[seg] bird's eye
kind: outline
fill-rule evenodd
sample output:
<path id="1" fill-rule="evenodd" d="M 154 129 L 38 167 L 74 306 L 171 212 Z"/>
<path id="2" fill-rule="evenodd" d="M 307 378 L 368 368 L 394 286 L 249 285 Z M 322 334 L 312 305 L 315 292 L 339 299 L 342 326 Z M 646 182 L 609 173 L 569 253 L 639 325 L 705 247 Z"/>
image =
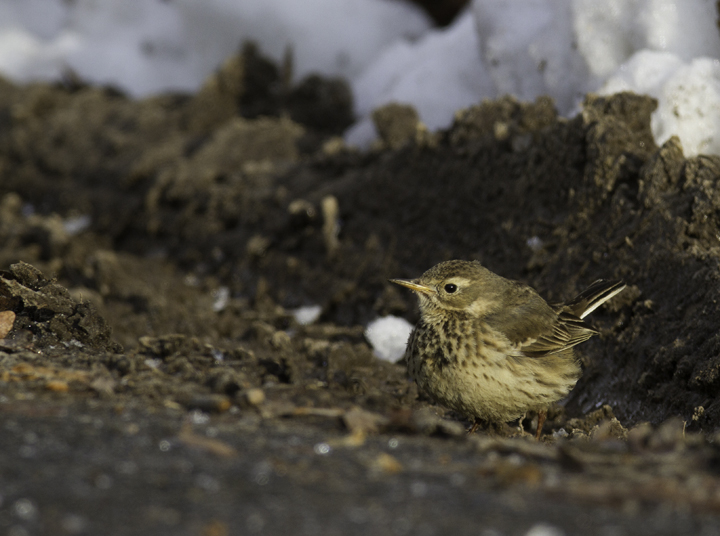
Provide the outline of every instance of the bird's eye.
<path id="1" fill-rule="evenodd" d="M 445 284 L 444 289 L 445 291 L 450 294 L 456 292 L 457 288 L 458 288 L 457 285 L 449 283 L 451 284 Z"/>

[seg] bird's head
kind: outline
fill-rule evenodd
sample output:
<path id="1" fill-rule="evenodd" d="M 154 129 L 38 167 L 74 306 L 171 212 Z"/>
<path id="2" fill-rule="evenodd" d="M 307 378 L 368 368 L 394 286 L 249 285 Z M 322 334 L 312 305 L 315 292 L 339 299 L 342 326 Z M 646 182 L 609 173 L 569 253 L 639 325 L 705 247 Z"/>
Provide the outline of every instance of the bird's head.
<path id="1" fill-rule="evenodd" d="M 415 292 L 419 298 L 421 314 L 425 316 L 450 311 L 460 311 L 477 316 L 487 313 L 497 294 L 501 289 L 500 278 L 477 262 L 454 260 L 444 262 L 435 266 L 416 279 L 408 280 L 394 279 L 390 282 L 409 288 Z"/>

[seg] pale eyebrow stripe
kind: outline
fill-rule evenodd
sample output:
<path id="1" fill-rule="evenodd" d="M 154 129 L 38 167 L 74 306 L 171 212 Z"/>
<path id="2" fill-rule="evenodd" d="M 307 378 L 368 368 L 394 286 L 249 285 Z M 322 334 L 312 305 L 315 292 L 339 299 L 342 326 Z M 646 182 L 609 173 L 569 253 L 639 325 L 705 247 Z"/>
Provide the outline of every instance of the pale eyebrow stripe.
<path id="1" fill-rule="evenodd" d="M 466 278 L 457 276 L 446 279 L 442 283 L 443 286 L 450 283 L 455 284 L 459 287 L 466 284 L 470 282 L 470 280 Z"/>

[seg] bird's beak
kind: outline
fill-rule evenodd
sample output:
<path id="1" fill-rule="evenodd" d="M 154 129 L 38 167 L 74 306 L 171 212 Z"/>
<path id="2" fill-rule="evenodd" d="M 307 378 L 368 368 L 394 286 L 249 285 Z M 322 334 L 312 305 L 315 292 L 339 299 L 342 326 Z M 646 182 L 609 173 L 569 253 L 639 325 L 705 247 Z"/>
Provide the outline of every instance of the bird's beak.
<path id="1" fill-rule="evenodd" d="M 389 281 L 396 284 L 406 287 L 416 292 L 430 295 L 435 293 L 435 290 L 430 287 L 425 286 L 417 283 L 413 280 L 390 279 Z"/>

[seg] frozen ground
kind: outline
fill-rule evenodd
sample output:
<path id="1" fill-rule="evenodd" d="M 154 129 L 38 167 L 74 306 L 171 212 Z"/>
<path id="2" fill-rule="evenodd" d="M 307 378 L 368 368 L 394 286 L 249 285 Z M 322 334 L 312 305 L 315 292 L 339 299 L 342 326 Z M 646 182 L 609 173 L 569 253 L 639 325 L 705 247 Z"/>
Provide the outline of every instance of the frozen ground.
<path id="1" fill-rule="evenodd" d="M 720 118 L 720 38 L 716 24 L 718 11 L 713 0 L 570 0 L 478 0 L 447 29 L 434 29 L 420 8 L 400 0 L 274 0 L 177 0 L 170 2 L 158 0 L 4 0 L 0 5 L 0 72 L 17 81 L 58 79 L 71 70 L 90 82 L 112 84 L 137 97 L 168 90 L 193 91 L 245 39 L 257 40 L 263 51 L 279 62 L 291 48 L 296 78 L 312 72 L 348 77 L 355 92 L 358 121 L 345 136 L 350 143 L 365 146 L 376 136 L 368 114 L 375 108 L 390 101 L 412 103 L 429 129 L 448 128 L 456 110 L 509 93 L 525 101 L 551 94 L 562 114 L 573 115 L 587 92 L 611 93 L 625 89 L 658 97 L 660 105 L 653 117 L 653 134 L 659 144 L 678 134 L 687 155 L 703 153 L 720 154 L 720 141 L 716 134 Z"/>

